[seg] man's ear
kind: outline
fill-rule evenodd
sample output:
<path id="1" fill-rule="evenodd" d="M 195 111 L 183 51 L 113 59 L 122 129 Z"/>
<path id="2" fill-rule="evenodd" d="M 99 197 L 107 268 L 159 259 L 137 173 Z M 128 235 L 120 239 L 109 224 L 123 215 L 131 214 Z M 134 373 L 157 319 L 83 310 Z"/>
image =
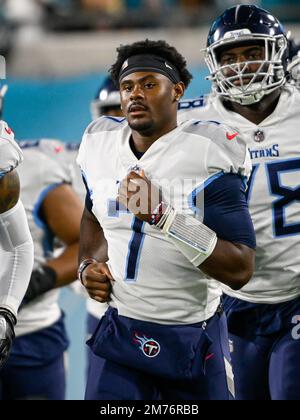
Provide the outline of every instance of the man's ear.
<path id="1" fill-rule="evenodd" d="M 174 85 L 174 100 L 178 102 L 182 97 L 184 94 L 185 90 L 185 86 L 183 82 L 180 82 Z"/>

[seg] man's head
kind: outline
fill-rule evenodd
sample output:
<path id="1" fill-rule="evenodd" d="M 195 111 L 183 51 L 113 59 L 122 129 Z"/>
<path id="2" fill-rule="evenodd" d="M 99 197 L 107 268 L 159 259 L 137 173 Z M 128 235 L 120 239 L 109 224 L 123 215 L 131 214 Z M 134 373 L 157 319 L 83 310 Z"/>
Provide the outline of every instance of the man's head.
<path id="1" fill-rule="evenodd" d="M 286 81 L 287 51 L 287 40 L 285 32 L 279 21 L 268 12 L 254 5 L 239 5 L 228 9 L 214 21 L 209 32 L 205 59 L 210 71 L 215 92 L 227 99 L 245 105 L 249 105 L 259 101 L 266 95 L 283 85 Z"/>
<path id="2" fill-rule="evenodd" d="M 120 94 L 118 88 L 115 84 L 110 77 L 106 77 L 104 81 L 101 85 L 96 94 L 95 98 L 91 104 L 91 110 L 92 118 L 96 119 L 103 115 L 113 116 L 120 117 L 123 115 L 121 108 Z"/>
<path id="3" fill-rule="evenodd" d="M 117 60 L 111 69 L 111 73 L 112 79 L 120 86 L 121 102 L 122 110 L 131 128 L 146 135 L 159 131 L 171 121 L 176 120 L 178 102 L 183 95 L 185 89 L 189 84 L 192 77 L 186 67 L 186 61 L 177 51 L 174 47 L 169 46 L 165 41 L 154 41 L 147 40 L 123 46 L 117 49 L 118 55 Z"/>

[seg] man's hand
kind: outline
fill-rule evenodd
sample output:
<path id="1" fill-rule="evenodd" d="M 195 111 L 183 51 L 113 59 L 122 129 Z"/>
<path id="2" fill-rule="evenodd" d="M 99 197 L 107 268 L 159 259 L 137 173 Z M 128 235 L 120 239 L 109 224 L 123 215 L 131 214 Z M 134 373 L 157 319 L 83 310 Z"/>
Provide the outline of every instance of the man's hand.
<path id="1" fill-rule="evenodd" d="M 0 369 L 7 359 L 9 355 L 13 340 L 15 336 L 14 331 L 14 325 L 16 324 L 16 320 L 13 314 L 9 311 L 0 307 Z"/>
<path id="2" fill-rule="evenodd" d="M 132 170 L 122 182 L 121 182 L 117 199 L 121 203 L 133 214 L 140 220 L 150 223 L 153 212 L 162 200 L 161 192 L 158 187 L 157 187 L 147 179 L 143 170 L 139 174 Z"/>
<path id="3" fill-rule="evenodd" d="M 114 280 L 112 276 L 106 263 L 95 263 L 97 262 L 90 264 L 84 269 L 81 276 L 82 278 L 82 283 L 86 289 L 90 297 L 95 300 L 102 303 L 110 301 L 111 284 Z"/>

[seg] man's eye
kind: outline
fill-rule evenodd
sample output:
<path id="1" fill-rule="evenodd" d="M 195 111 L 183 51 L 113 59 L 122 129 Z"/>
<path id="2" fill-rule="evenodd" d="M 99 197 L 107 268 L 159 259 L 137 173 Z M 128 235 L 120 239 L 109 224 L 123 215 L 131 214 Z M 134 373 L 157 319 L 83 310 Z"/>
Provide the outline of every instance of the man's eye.
<path id="1" fill-rule="evenodd" d="M 221 65 L 226 65 L 235 63 L 236 61 L 233 57 L 229 57 L 227 58 L 223 58 L 221 61 Z"/>
<path id="2" fill-rule="evenodd" d="M 124 90 L 128 92 L 132 90 L 132 87 L 128 85 L 126 85 L 123 87 L 123 91 Z"/>
<path id="3" fill-rule="evenodd" d="M 259 53 L 252 53 L 254 54 L 250 54 L 248 57 L 249 60 L 254 61 L 261 60 L 261 54 Z"/>
<path id="4" fill-rule="evenodd" d="M 153 83 L 146 83 L 145 86 L 147 89 L 150 89 L 154 87 L 156 85 Z"/>

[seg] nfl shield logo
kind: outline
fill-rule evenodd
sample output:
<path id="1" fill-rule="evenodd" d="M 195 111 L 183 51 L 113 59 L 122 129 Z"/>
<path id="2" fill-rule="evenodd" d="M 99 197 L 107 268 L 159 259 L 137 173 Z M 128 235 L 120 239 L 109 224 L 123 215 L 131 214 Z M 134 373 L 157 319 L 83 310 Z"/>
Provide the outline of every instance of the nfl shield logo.
<path id="1" fill-rule="evenodd" d="M 265 136 L 263 131 L 259 130 L 257 130 L 254 134 L 254 138 L 255 142 L 261 143 L 262 142 L 265 140 Z"/>

